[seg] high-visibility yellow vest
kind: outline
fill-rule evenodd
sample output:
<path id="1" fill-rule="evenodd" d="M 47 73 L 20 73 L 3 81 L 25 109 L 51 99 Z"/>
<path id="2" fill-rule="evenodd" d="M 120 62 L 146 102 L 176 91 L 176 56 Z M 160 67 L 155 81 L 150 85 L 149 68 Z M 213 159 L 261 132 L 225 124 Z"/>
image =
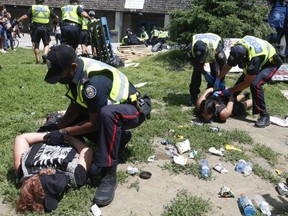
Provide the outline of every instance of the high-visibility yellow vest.
<path id="1" fill-rule="evenodd" d="M 265 56 L 264 61 L 261 63 L 260 68 L 267 62 L 270 60 L 273 60 L 270 58 L 276 54 L 276 51 L 274 47 L 268 42 L 259 38 L 252 36 L 250 36 L 248 35 L 236 42 L 234 46 L 237 45 L 243 45 L 246 49 L 248 52 L 249 57 L 248 57 L 250 62 L 252 58 L 259 56 Z M 249 67 L 248 64 L 247 67 Z"/>
<path id="2" fill-rule="evenodd" d="M 88 30 L 88 24 L 89 20 L 86 18 L 82 17 L 82 30 Z"/>
<path id="3" fill-rule="evenodd" d="M 119 104 L 124 102 L 128 99 L 129 95 L 129 82 L 127 77 L 121 72 L 117 69 L 111 66 L 99 61 L 89 58 L 81 57 L 80 59 L 82 60 L 84 64 L 83 71 L 88 79 L 95 76 L 99 75 L 112 74 L 113 78 L 112 88 L 110 92 L 109 99 L 110 104 Z M 85 84 L 87 84 L 88 83 L 82 81 L 80 79 L 77 85 L 77 97 L 73 96 L 72 91 L 69 89 L 66 95 L 68 97 L 80 105 L 86 108 L 87 108 L 87 106 L 84 101 L 83 96 L 83 89 Z"/>
<path id="4" fill-rule="evenodd" d="M 192 37 L 192 49 L 193 49 L 195 42 L 199 40 L 203 41 L 207 45 L 208 49 L 208 53 L 207 57 L 205 61 L 205 63 L 211 63 L 216 60 L 215 59 L 216 49 L 218 45 L 221 40 L 221 37 L 215 34 L 211 33 L 205 33 L 201 34 L 197 34 Z M 195 56 L 194 52 L 192 52 L 193 57 L 195 57 Z"/>
<path id="5" fill-rule="evenodd" d="M 66 5 L 61 8 L 62 14 L 62 19 L 63 21 L 67 20 L 78 24 L 81 25 L 82 21 L 81 17 L 78 16 L 77 11 L 78 5 Z"/>
<path id="6" fill-rule="evenodd" d="M 32 5 L 32 21 L 36 23 L 45 24 L 49 23 L 50 14 L 50 10 L 48 6 L 46 5 Z"/>

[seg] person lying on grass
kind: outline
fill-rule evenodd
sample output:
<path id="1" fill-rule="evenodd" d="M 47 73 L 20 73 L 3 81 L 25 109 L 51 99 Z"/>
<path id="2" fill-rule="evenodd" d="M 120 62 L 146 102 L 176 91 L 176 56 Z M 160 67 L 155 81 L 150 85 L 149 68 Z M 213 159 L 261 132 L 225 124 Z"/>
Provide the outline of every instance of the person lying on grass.
<path id="1" fill-rule="evenodd" d="M 86 183 L 87 173 L 90 167 L 93 153 L 86 143 L 73 137 L 66 137 L 63 141 L 63 145 L 53 145 L 53 140 L 49 139 L 49 135 L 46 133 L 25 133 L 16 137 L 14 145 L 14 166 L 18 179 L 23 183 L 20 191 L 20 195 L 16 203 L 16 212 L 23 213 L 27 211 L 46 212 L 52 211 L 56 209 L 58 205 L 58 202 L 62 197 L 65 191 L 70 187 L 76 188 L 82 186 Z"/>
<path id="2" fill-rule="evenodd" d="M 249 98 L 249 93 L 246 93 L 238 95 L 235 100 L 234 95 L 231 95 L 227 97 L 217 97 L 213 96 L 213 88 L 209 88 L 205 90 L 205 91 L 200 97 L 197 101 L 196 106 L 197 112 L 198 110 L 200 120 L 204 122 L 211 122 L 212 120 L 216 122 L 223 123 L 232 115 L 237 116 L 244 114 L 246 110 L 252 107 L 252 100 L 247 98 Z"/>

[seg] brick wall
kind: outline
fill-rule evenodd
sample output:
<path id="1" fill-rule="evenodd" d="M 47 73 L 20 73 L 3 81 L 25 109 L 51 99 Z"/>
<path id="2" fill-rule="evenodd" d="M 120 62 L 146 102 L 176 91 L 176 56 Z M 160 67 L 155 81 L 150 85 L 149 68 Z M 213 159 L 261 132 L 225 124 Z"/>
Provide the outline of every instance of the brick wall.
<path id="1" fill-rule="evenodd" d="M 144 6 L 144 10 L 138 10 L 145 13 L 159 13 L 166 14 L 170 11 L 174 9 L 178 8 L 183 10 L 188 7 L 191 1 L 192 0 L 145 0 Z M 128 9 L 124 9 L 125 1 L 125 0 L 83 0 L 79 2 L 84 5 L 87 9 L 101 10 L 110 11 L 129 11 Z M 36 3 L 34 0 L 8 0 L 6 1 L 0 0 L 0 3 L 5 5 L 28 6 Z M 61 7 L 69 3 L 69 1 L 67 0 L 46 0 L 46 4 L 50 6 L 50 7 L 57 8 Z"/>

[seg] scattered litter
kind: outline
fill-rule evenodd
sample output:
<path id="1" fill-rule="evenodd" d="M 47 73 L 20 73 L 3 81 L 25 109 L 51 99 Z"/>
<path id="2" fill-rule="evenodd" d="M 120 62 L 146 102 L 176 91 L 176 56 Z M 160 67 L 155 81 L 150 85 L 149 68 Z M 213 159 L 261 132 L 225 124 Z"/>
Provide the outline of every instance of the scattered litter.
<path id="1" fill-rule="evenodd" d="M 170 133 L 174 133 L 176 131 L 173 129 L 169 129 L 168 133 L 169 132 Z"/>
<path id="2" fill-rule="evenodd" d="M 139 173 L 139 172 L 138 168 L 129 166 L 127 168 L 127 173 L 131 175 L 135 175 L 135 174 Z"/>
<path id="3" fill-rule="evenodd" d="M 134 68 L 138 67 L 140 63 L 135 63 Z"/>
<path id="4" fill-rule="evenodd" d="M 276 174 L 280 176 L 282 173 L 279 169 L 275 169 L 275 172 L 278 173 Z"/>
<path id="5" fill-rule="evenodd" d="M 18 87 L 20 90 L 24 89 L 24 86 L 23 85 L 19 85 Z"/>
<path id="6" fill-rule="evenodd" d="M 197 156 L 198 152 L 194 150 L 192 150 L 189 155 L 190 156 L 188 157 L 193 159 Z"/>
<path id="7" fill-rule="evenodd" d="M 178 140 L 180 141 L 184 139 L 185 138 L 181 135 L 177 135 Z"/>
<path id="8" fill-rule="evenodd" d="M 133 85 L 137 88 L 139 88 L 145 86 L 147 84 L 153 83 L 151 82 L 143 82 L 141 83 L 140 83 Z"/>
<path id="9" fill-rule="evenodd" d="M 209 150 L 210 153 L 215 155 L 222 156 L 224 155 L 225 151 L 223 148 L 220 148 L 220 150 L 218 150 L 214 147 L 210 147 Z"/>
<path id="10" fill-rule="evenodd" d="M 183 166 L 187 164 L 187 161 L 188 159 L 181 155 L 177 156 L 175 156 L 174 155 L 173 160 L 175 163 Z"/>
<path id="11" fill-rule="evenodd" d="M 270 116 L 270 119 L 271 123 L 284 127 L 287 127 L 288 125 L 288 116 L 284 119 L 279 118 L 274 116 Z"/>
<path id="12" fill-rule="evenodd" d="M 218 163 L 214 165 L 213 169 L 222 174 L 227 174 L 228 172 L 228 170 L 220 163 Z"/>
<path id="13" fill-rule="evenodd" d="M 136 66 L 134 65 L 137 63 L 127 63 L 129 64 L 126 63 L 124 67 Z"/>
<path id="14" fill-rule="evenodd" d="M 102 213 L 99 207 L 95 204 L 91 207 L 91 210 L 93 214 L 93 216 L 101 216 Z"/>
<path id="15" fill-rule="evenodd" d="M 287 195 L 288 193 L 288 188 L 286 184 L 284 183 L 278 183 L 277 187 L 276 188 L 279 194 L 282 195 Z"/>
<path id="16" fill-rule="evenodd" d="M 176 147 L 177 147 L 179 153 L 182 154 L 186 152 L 192 151 L 191 150 L 190 143 L 189 139 L 184 140 L 186 141 L 176 143 Z"/>
<path id="17" fill-rule="evenodd" d="M 166 155 L 170 156 L 168 157 L 173 157 L 174 155 L 178 155 L 178 151 L 177 151 L 176 147 L 170 144 L 169 144 L 164 148 L 169 151 L 166 151 Z"/>
<path id="18" fill-rule="evenodd" d="M 199 126 L 203 126 L 203 122 L 191 121 L 192 123 L 192 125 Z"/>
<path id="19" fill-rule="evenodd" d="M 232 198 L 230 197 L 234 198 L 235 196 L 235 195 L 230 188 L 226 186 L 222 186 L 219 193 L 217 194 L 221 197 L 228 198 Z"/>
<path id="20" fill-rule="evenodd" d="M 288 90 L 281 90 L 281 92 L 288 101 Z"/>
<path id="21" fill-rule="evenodd" d="M 139 176 L 141 179 L 150 179 L 152 175 L 152 173 L 147 171 L 142 171 Z"/>
<path id="22" fill-rule="evenodd" d="M 171 143 L 167 140 L 162 140 L 161 143 L 163 145 L 167 145 Z"/>
<path id="23" fill-rule="evenodd" d="M 30 115 L 35 115 L 35 112 L 30 112 Z"/>
<path id="24" fill-rule="evenodd" d="M 156 158 L 156 156 L 154 155 L 150 156 L 149 156 L 147 160 L 149 162 L 154 162 Z"/>
<path id="25" fill-rule="evenodd" d="M 214 132 L 219 132 L 220 130 L 220 128 L 216 126 L 209 126 L 209 129 Z"/>
<path id="26" fill-rule="evenodd" d="M 229 144 L 228 143 L 225 147 L 226 150 L 234 150 L 242 152 L 242 150 L 233 146 Z"/>

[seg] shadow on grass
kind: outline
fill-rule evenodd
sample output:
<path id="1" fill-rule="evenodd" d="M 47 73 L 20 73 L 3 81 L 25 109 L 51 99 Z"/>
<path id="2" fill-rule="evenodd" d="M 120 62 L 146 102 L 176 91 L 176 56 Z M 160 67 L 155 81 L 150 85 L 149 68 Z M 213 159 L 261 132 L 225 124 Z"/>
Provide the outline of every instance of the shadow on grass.
<path id="1" fill-rule="evenodd" d="M 156 61 L 164 62 L 169 64 L 171 69 L 171 70 L 182 71 L 183 69 L 182 67 L 188 63 L 189 63 L 189 60 L 185 50 L 178 49 L 176 50 L 174 50 L 158 54 L 154 57 Z"/>
<path id="2" fill-rule="evenodd" d="M 272 212 L 271 210 L 272 215 L 278 215 L 287 216 L 288 214 L 288 201 L 287 201 L 285 196 L 283 197 L 279 195 L 278 198 L 279 196 L 280 201 L 273 198 L 272 198 L 270 194 L 264 194 L 262 195 L 266 202 L 268 202 L 273 208 Z"/>
<path id="3" fill-rule="evenodd" d="M 190 95 L 188 94 L 181 94 L 169 93 L 167 96 L 163 97 L 163 100 L 169 105 L 179 106 L 182 105 L 187 105 L 188 102 L 190 98 Z"/>
<path id="4" fill-rule="evenodd" d="M 21 188 L 21 184 L 18 179 L 15 173 L 15 170 L 12 168 L 10 168 L 7 173 L 6 175 L 7 181 L 11 184 L 15 185 L 15 186 L 17 189 Z"/>

